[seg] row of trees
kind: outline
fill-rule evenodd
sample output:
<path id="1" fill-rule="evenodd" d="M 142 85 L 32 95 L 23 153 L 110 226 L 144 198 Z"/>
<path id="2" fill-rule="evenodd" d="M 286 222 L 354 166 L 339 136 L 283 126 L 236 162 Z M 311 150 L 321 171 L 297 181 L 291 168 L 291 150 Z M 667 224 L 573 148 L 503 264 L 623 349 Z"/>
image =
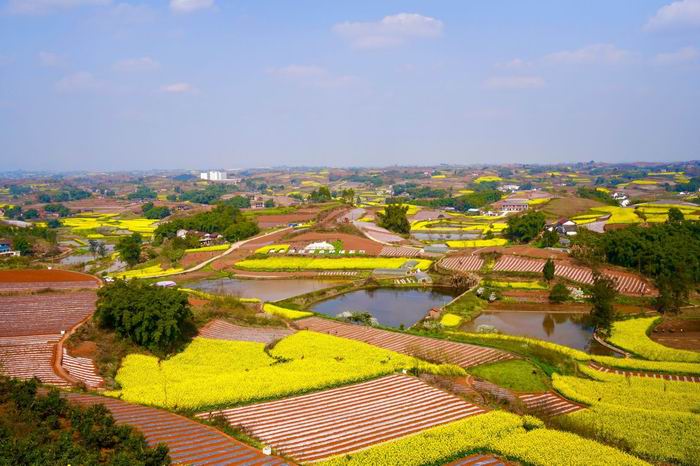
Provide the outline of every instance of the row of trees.
<path id="1" fill-rule="evenodd" d="M 154 233 L 157 243 L 167 238 L 174 238 L 178 230 L 183 229 L 200 231 L 200 232 L 221 234 L 229 241 L 238 241 L 252 236 L 260 232 L 257 223 L 253 220 L 243 215 L 240 210 L 230 205 L 220 204 L 212 210 L 208 212 L 202 212 L 189 217 L 176 219 L 158 226 Z"/>
<path id="2" fill-rule="evenodd" d="M 572 252 L 576 257 L 594 266 L 599 263 L 604 262 L 633 269 L 653 279 L 660 293 L 657 303 L 658 309 L 663 312 L 677 312 L 687 300 L 690 290 L 700 282 L 700 223 L 684 220 L 681 212 L 676 209 L 671 209 L 668 222 L 644 227 L 635 225 L 624 229 L 610 231 L 601 235 L 585 231 L 581 231 L 575 240 Z"/>

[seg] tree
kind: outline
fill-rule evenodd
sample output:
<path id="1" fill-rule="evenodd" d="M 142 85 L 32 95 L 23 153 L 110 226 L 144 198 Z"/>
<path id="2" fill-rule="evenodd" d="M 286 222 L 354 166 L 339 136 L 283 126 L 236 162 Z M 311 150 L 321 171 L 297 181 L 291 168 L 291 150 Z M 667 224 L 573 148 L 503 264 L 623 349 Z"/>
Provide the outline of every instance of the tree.
<path id="1" fill-rule="evenodd" d="M 260 232 L 257 223 L 250 221 L 241 221 L 232 224 L 224 230 L 223 235 L 227 241 L 231 242 L 235 242 L 252 236 Z"/>
<path id="2" fill-rule="evenodd" d="M 570 292 L 567 286 L 561 283 L 556 283 L 552 289 L 549 295 L 549 301 L 553 303 L 562 303 L 570 299 Z"/>
<path id="3" fill-rule="evenodd" d="M 540 212 L 529 212 L 525 214 L 512 217 L 507 220 L 508 225 L 504 232 L 504 236 L 516 243 L 528 243 L 537 237 L 545 226 L 545 216 Z"/>
<path id="4" fill-rule="evenodd" d="M 31 255 L 33 252 L 33 247 L 29 239 L 23 236 L 18 236 L 13 241 L 13 249 L 20 252 L 21 256 Z"/>
<path id="5" fill-rule="evenodd" d="M 106 285 L 99 290 L 95 319 L 100 327 L 114 330 L 120 337 L 125 338 L 156 353 L 165 354 L 173 349 L 185 336 L 185 332 L 193 316 L 190 307 L 187 294 L 177 289 L 153 286 L 138 280 L 125 281 L 117 279 L 114 283 Z"/>
<path id="6" fill-rule="evenodd" d="M 555 229 L 545 231 L 542 237 L 542 245 L 545 247 L 552 247 L 556 246 L 559 242 L 559 235 Z"/>
<path id="7" fill-rule="evenodd" d="M 35 209 L 31 208 L 33 209 L 28 209 L 24 214 L 24 218 L 27 219 L 35 219 L 39 217 L 39 213 L 37 209 Z"/>
<path id="8" fill-rule="evenodd" d="M 272 199 L 267 199 L 266 201 L 265 199 L 264 206 L 266 208 L 274 208 L 275 206 L 274 200 Z"/>
<path id="9" fill-rule="evenodd" d="M 47 227 L 52 229 L 59 228 L 63 225 L 62 224 L 58 219 L 49 219 L 47 222 Z"/>
<path id="10" fill-rule="evenodd" d="M 543 275 L 545 279 L 548 283 L 550 281 L 554 278 L 555 272 L 555 267 L 554 263 L 550 257 L 545 263 L 543 267 Z"/>
<path id="11" fill-rule="evenodd" d="M 668 214 L 668 223 L 674 224 L 683 222 L 685 219 L 683 212 L 679 209 L 675 207 L 673 207 L 669 209 Z"/>
<path id="12" fill-rule="evenodd" d="M 354 200 L 355 196 L 355 191 L 351 188 L 347 189 L 344 189 L 341 193 L 341 197 L 345 203 L 350 204 L 352 204 Z"/>
<path id="13" fill-rule="evenodd" d="M 89 252 L 93 255 L 93 258 L 97 253 L 99 245 L 100 242 L 96 240 L 90 239 L 88 241 L 89 248 Z"/>
<path id="14" fill-rule="evenodd" d="M 100 257 L 104 257 L 106 256 L 108 251 L 104 242 L 100 242 L 97 248 L 97 253 Z"/>
<path id="15" fill-rule="evenodd" d="M 616 285 L 613 279 L 598 272 L 594 272 L 593 279 L 593 284 L 590 288 L 588 301 L 592 304 L 591 315 L 593 323 L 596 329 L 605 335 L 609 335 L 615 315 L 613 304 L 617 294 Z"/>
<path id="16" fill-rule="evenodd" d="M 313 202 L 323 202 L 330 201 L 332 198 L 329 188 L 325 186 L 322 186 L 315 190 L 310 193 L 310 200 Z"/>
<path id="17" fill-rule="evenodd" d="M 659 295 L 655 300 L 655 306 L 658 311 L 662 313 L 670 313 L 675 314 L 679 313 L 681 308 L 689 300 L 689 287 L 688 280 L 684 273 L 672 278 L 668 276 L 663 276 L 656 280 L 656 284 L 659 291 Z"/>
<path id="18" fill-rule="evenodd" d="M 404 206 L 400 204 L 390 204 L 385 207 L 384 212 L 377 212 L 378 223 L 382 228 L 402 234 L 408 234 L 410 231 L 410 224 L 408 221 L 407 216 L 408 206 Z"/>
<path id="19" fill-rule="evenodd" d="M 141 234 L 135 231 L 132 235 L 121 238 L 117 244 L 115 249 L 119 252 L 121 259 L 125 261 L 130 266 L 136 265 L 140 259 L 141 249 L 143 242 Z"/>

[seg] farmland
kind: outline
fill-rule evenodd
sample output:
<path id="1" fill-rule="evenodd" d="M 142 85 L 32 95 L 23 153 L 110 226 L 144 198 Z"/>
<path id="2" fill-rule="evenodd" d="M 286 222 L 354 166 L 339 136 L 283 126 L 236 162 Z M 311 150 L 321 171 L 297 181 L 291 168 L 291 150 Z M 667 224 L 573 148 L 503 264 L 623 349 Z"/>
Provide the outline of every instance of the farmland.
<path id="1" fill-rule="evenodd" d="M 693 176 L 653 175 L 659 184 L 640 174 L 611 182 L 584 169 L 530 173 L 523 169 L 462 171 L 443 167 L 438 171 L 387 176 L 381 169 L 366 177 L 341 171 L 263 172 L 249 184 L 218 186 L 204 180 L 167 184 L 148 178 L 135 187 L 146 196 L 148 184 L 156 193 L 153 205 L 143 200 L 120 199 L 65 203 L 81 207 L 58 219 L 46 243 L 55 235 L 60 257 L 85 256 L 88 263 L 65 266 L 88 273 L 45 270 L 54 264 L 37 255 L 30 259 L 41 270 L 0 271 L 1 314 L 0 349 L 4 373 L 21 378 L 38 377 L 46 384 L 94 393 L 73 395 L 74 401 L 89 404 L 101 399 L 115 415 L 142 430 L 150 443 L 166 439 L 175 459 L 210 462 L 244 451 L 256 459 L 266 445 L 278 456 L 297 463 L 441 465 L 470 458 L 526 464 L 697 464 L 694 436 L 698 429 L 700 364 L 690 336 L 675 330 L 690 316 L 654 313 L 660 290 L 658 278 L 638 263 L 602 262 L 593 267 L 578 252 L 580 230 L 591 224 L 604 239 L 619 235 L 618 231 L 683 235 L 683 244 L 693 252 L 693 227 L 700 210 L 685 193 L 676 200 L 659 191 Z M 119 303 L 127 313 L 136 308 L 139 324 L 122 331 L 89 317 L 95 308 L 95 288 L 116 286 L 154 283 L 161 278 L 165 299 L 147 306 Z M 622 359 L 578 343 L 573 337 L 549 338 L 574 326 L 593 342 L 589 295 L 596 271 L 611 279 L 616 292 L 612 307 L 620 313 L 600 340 L 630 354 Z M 406 206 L 404 229 L 395 232 L 380 218 L 391 202 Z M 180 334 L 166 346 L 156 346 L 139 335 L 159 333 L 161 327 Z M 39 204 L 36 226 L 47 229 L 52 217 Z M 539 330 L 540 340 L 521 333 L 517 323 Z M 526 236 L 517 236 L 520 218 L 532 219 Z M 86 318 L 85 325 L 69 338 L 60 334 Z M 190 434 L 219 446 L 193 446 Z M 679 349 L 663 346 L 665 339 L 684 340 Z M 500 325 L 509 314 L 517 315 L 514 328 Z M 391 329 L 383 319 L 394 312 L 400 317 Z M 638 196 L 627 207 L 613 196 Z M 562 302 L 550 302 L 552 292 L 565 290 Z M 548 258 L 553 261 L 553 277 L 543 273 Z M 266 192 L 250 193 L 244 189 L 265 184 Z M 380 179 L 395 181 L 396 189 L 376 184 Z M 232 434 L 245 444 L 240 446 L 217 430 Z M 291 290 L 269 295 L 264 287 Z M 572 230 L 547 233 L 565 223 Z M 30 205 L 21 197 L 13 205 Z M 664 330 L 650 334 L 658 322 Z M 168 310 L 173 301 L 184 308 Z"/>
<path id="2" fill-rule="evenodd" d="M 380 258 L 350 257 L 334 258 L 302 257 L 271 257 L 263 259 L 253 259 L 241 261 L 236 263 L 236 267 L 245 270 L 363 270 L 380 268 L 395 269 L 401 268 L 407 262 L 406 259 L 394 258 Z M 419 260 L 415 268 L 423 270 L 428 268 L 432 262 L 428 260 Z"/>
<path id="3" fill-rule="evenodd" d="M 455 367 L 428 364 L 413 358 L 358 342 L 312 332 L 299 332 L 281 340 L 268 354 L 263 343 L 215 340 L 197 338 L 180 354 L 160 363 L 155 357 L 140 355 L 128 355 L 116 377 L 123 389 L 109 393 L 128 401 L 157 406 L 184 409 L 198 409 L 235 405 L 363 380 L 407 369 L 439 373 L 460 373 Z M 204 367 L 199 361 L 208 361 Z"/>

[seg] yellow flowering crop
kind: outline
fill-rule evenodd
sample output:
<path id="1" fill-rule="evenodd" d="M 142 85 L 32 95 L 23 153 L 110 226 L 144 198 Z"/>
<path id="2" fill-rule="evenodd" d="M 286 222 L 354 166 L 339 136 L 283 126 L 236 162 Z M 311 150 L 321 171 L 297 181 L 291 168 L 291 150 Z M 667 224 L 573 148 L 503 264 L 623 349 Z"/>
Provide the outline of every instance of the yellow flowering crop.
<path id="1" fill-rule="evenodd" d="M 491 239 L 469 240 L 451 240 L 446 242 L 447 245 L 452 248 L 476 248 L 481 247 L 502 246 L 507 244 L 509 240 L 502 238 L 495 238 Z"/>
<path id="2" fill-rule="evenodd" d="M 455 314 L 447 313 L 441 317 L 440 323 L 444 326 L 447 327 L 454 327 L 458 326 L 461 322 L 463 318 Z"/>
<path id="3" fill-rule="evenodd" d="M 268 303 L 265 303 L 263 307 L 264 312 L 288 319 L 292 320 L 310 316 L 314 314 L 311 312 L 294 310 L 285 308 Z"/>
<path id="4" fill-rule="evenodd" d="M 176 274 L 182 272 L 184 268 L 178 268 L 162 269 L 160 265 L 151 266 L 127 271 L 113 273 L 109 275 L 116 278 L 126 279 L 141 278 L 141 279 L 152 278 Z"/>
<path id="5" fill-rule="evenodd" d="M 229 249 L 231 245 L 227 243 L 225 244 L 224 244 L 209 246 L 198 248 L 190 248 L 185 250 L 185 252 L 189 253 L 196 252 L 204 252 L 219 251 L 223 251 Z"/>
<path id="6" fill-rule="evenodd" d="M 641 318 L 614 322 L 609 340 L 612 344 L 650 360 L 663 361 L 692 362 L 696 363 L 700 362 L 700 353 L 666 347 L 652 340 L 648 337 L 647 333 L 659 319 L 655 317 Z"/>
<path id="7" fill-rule="evenodd" d="M 475 183 L 490 182 L 496 182 L 503 181 L 503 178 L 502 178 L 498 176 L 480 176 L 474 180 Z"/>
<path id="8" fill-rule="evenodd" d="M 542 290 L 547 289 L 547 286 L 539 282 L 527 282 L 505 281 L 487 281 L 485 284 L 488 286 L 499 288 L 511 288 L 515 289 L 538 290 Z"/>
<path id="9" fill-rule="evenodd" d="M 447 375 L 465 375 L 463 369 L 450 365 L 436 365 L 361 342 L 308 331 L 300 331 L 281 340 L 267 352 L 263 343 L 195 338 L 184 351 L 166 360 L 158 361 L 157 357 L 131 353 L 123 361 L 115 379 L 123 389 L 107 393 L 111 396 L 120 396 L 126 401 L 170 408 L 203 410 L 218 407 L 227 407 L 360 381 L 410 369 Z"/>
<path id="10" fill-rule="evenodd" d="M 252 259 L 240 261 L 235 264 L 236 268 L 251 270 L 341 270 L 387 268 L 398 269 L 408 260 L 404 258 L 384 258 L 362 257 L 340 257 L 336 258 L 318 257 L 295 257 L 285 256 L 283 257 L 269 257 L 262 259 Z M 417 268 L 421 270 L 427 270 L 433 262 L 429 260 L 417 260 L 418 264 Z"/>
<path id="11" fill-rule="evenodd" d="M 255 251 L 256 254 L 265 254 L 269 253 L 270 250 L 276 250 L 278 253 L 280 250 L 287 251 L 291 245 L 287 244 L 274 244 L 270 245 L 262 246 Z"/>

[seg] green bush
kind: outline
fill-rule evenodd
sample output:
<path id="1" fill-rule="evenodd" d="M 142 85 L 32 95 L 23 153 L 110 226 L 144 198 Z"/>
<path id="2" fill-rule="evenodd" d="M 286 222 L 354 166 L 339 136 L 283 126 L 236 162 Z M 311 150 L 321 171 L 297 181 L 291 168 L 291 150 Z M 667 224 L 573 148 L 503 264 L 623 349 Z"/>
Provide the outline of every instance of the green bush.
<path id="1" fill-rule="evenodd" d="M 23 381 L 0 378 L 0 465 L 115 465 L 157 466 L 170 464 L 167 446 L 161 445 L 151 449 L 141 434 L 126 425 L 118 426 L 104 405 L 95 405 L 87 408 L 70 404 L 54 389 L 44 396 L 37 395 L 38 384 L 36 380 Z"/>
<path id="2" fill-rule="evenodd" d="M 118 280 L 99 290 L 95 319 L 100 327 L 114 330 L 119 336 L 129 339 L 135 343 L 157 353 L 167 352 L 183 339 L 186 327 L 193 317 L 188 301 L 187 294 L 176 289 L 157 287 L 136 280 L 128 281 Z"/>

